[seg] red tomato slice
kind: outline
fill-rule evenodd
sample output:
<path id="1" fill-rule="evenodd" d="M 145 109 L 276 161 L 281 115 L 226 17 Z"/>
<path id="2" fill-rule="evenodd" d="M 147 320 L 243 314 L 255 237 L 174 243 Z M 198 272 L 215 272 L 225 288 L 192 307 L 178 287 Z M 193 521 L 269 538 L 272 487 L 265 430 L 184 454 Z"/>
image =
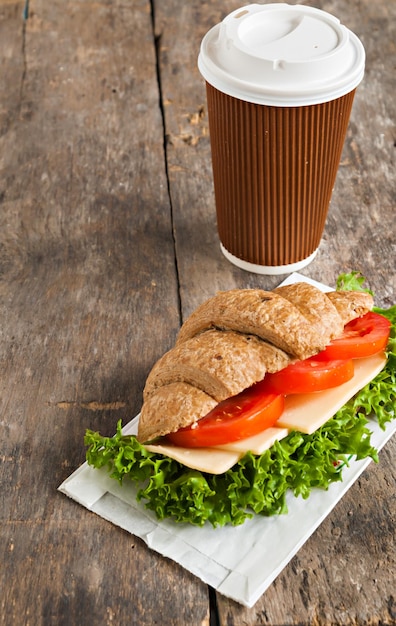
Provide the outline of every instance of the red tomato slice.
<path id="1" fill-rule="evenodd" d="M 382 315 L 370 311 L 363 316 L 351 321 L 345 326 L 343 336 L 332 341 L 327 348 L 318 355 L 318 359 L 345 359 L 366 357 L 377 353 L 385 349 L 387 345 L 390 333 L 391 325 L 390 321 Z"/>
<path id="2" fill-rule="evenodd" d="M 221 402 L 205 416 L 198 421 L 194 426 L 183 428 L 176 432 L 168 434 L 166 438 L 173 444 L 184 447 L 208 447 L 236 441 L 250 437 L 274 425 L 284 410 L 284 399 L 282 395 L 266 391 L 263 387 L 264 383 L 260 382 L 238 394 Z"/>
<path id="3" fill-rule="evenodd" d="M 338 386 L 346 382 L 352 378 L 354 374 L 354 367 L 352 359 L 346 360 L 319 360 L 316 356 L 294 363 L 275 373 L 266 375 L 265 380 L 268 390 L 284 394 L 289 394 L 308 393 L 320 391 Z"/>
<path id="4" fill-rule="evenodd" d="M 284 410 L 284 395 L 315 392 L 339 386 L 352 378 L 354 374 L 353 358 L 369 356 L 383 350 L 386 346 L 389 338 L 391 323 L 383 316 L 372 311 L 346 325 L 342 337 L 332 341 L 326 349 L 317 355 L 303 361 L 299 361 L 273 374 L 267 374 L 265 379 L 239 394 L 223 401 L 192 427 L 184 428 L 174 433 L 168 434 L 166 438 L 176 445 L 186 447 L 207 447 L 229 443 L 250 437 L 274 425 Z"/>

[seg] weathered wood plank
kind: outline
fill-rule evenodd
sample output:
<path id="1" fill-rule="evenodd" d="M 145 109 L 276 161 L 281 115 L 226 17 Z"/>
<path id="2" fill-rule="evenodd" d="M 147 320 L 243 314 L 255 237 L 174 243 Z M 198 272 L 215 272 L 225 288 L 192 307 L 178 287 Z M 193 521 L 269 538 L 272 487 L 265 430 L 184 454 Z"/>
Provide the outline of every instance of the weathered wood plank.
<path id="1" fill-rule="evenodd" d="M 366 76 L 358 91 L 322 244 L 316 260 L 303 273 L 332 286 L 340 272 L 359 270 L 366 276 L 377 297 L 377 304 L 387 306 L 394 302 L 395 284 L 395 236 L 394 217 L 395 195 L 394 140 L 391 120 L 395 118 L 394 79 L 388 69 L 394 56 L 395 4 L 382 2 L 333 2 L 306 2 L 337 15 L 347 26 L 361 37 L 367 52 Z M 380 466 L 372 465 L 279 577 L 253 609 L 248 610 L 223 597 L 218 597 L 220 624 L 298 624 L 396 624 L 394 592 L 396 553 L 394 543 L 395 525 L 395 474 L 392 461 L 395 453 L 395 442 L 390 442 L 380 456 Z M 224 16 L 243 4 L 236 0 L 225 0 L 222 5 L 198 1 L 181 4 L 176 0 L 156 2 L 155 23 L 159 41 L 162 96 L 164 101 L 170 188 L 174 220 L 183 317 L 187 316 L 198 304 L 220 289 L 255 286 L 274 287 L 280 279 L 255 276 L 234 268 L 222 256 L 218 247 L 210 163 L 210 150 L 204 86 L 197 69 L 197 57 L 202 36 Z"/>
<path id="2" fill-rule="evenodd" d="M 171 345 L 179 323 L 177 281 L 163 147 L 163 130 L 156 73 L 156 62 L 149 1 L 74 2 L 30 0 L 28 20 L 22 21 L 24 2 L 0 2 L 0 50 L 2 73 L 0 158 L 1 378 L 1 541 L 0 624 L 19 624 L 154 624 L 163 619 L 163 623 L 208 623 L 207 587 L 171 562 L 159 557 L 143 544 L 60 495 L 55 489 L 84 459 L 83 434 L 87 427 L 111 434 L 119 417 L 126 421 L 139 410 L 144 379 L 154 360 Z M 173 587 L 180 591 L 168 603 Z"/>

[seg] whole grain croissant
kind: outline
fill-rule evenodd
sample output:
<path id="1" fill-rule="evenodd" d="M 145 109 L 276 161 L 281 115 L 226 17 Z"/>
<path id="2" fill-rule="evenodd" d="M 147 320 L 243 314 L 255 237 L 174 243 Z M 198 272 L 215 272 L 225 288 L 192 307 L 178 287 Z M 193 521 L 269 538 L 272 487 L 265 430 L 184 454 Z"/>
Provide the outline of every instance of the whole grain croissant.
<path id="1" fill-rule="evenodd" d="M 315 287 L 302 282 L 268 291 L 257 289 L 244 289 L 221 292 L 201 305 L 186 321 L 181 328 L 175 346 L 156 362 L 147 379 L 143 394 L 143 405 L 139 422 L 138 439 L 145 442 L 192 424 L 205 415 L 221 401 L 240 392 L 263 378 L 267 372 L 279 371 L 292 362 L 313 356 L 326 347 L 331 340 L 341 335 L 345 324 L 372 309 L 373 300 L 369 293 L 346 291 L 324 293 Z"/>

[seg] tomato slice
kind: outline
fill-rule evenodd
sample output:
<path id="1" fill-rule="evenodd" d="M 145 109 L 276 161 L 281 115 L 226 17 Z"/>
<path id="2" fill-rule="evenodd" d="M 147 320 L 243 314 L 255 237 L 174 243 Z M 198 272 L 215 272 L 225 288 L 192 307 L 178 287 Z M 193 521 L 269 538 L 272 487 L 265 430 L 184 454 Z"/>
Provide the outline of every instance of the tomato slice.
<path id="1" fill-rule="evenodd" d="M 377 313 L 371 311 L 366 314 L 349 322 L 344 328 L 343 335 L 339 338 L 333 340 L 317 357 L 324 360 L 358 358 L 370 356 L 379 352 L 386 348 L 390 334 L 391 324 L 387 318 Z"/>
<path id="2" fill-rule="evenodd" d="M 266 391 L 263 380 L 240 393 L 221 402 L 211 411 L 192 426 L 183 428 L 176 432 L 168 434 L 166 438 L 172 443 L 179 446 L 192 448 L 203 447 L 209 447 L 236 441 L 250 437 L 274 425 L 284 410 L 284 399 L 282 395 Z"/>
<path id="3" fill-rule="evenodd" d="M 320 360 L 315 356 L 292 364 L 275 373 L 266 375 L 265 380 L 268 390 L 284 394 L 310 393 L 320 391 L 338 386 L 346 382 L 352 378 L 354 374 L 354 367 L 352 359 L 344 360 Z"/>
<path id="4" fill-rule="evenodd" d="M 265 379 L 239 394 L 221 402 L 209 413 L 192 426 L 167 435 L 166 439 L 176 445 L 184 447 L 208 447 L 229 443 L 250 437 L 274 425 L 284 410 L 284 396 L 290 394 L 311 393 L 339 386 L 351 379 L 354 374 L 353 358 L 370 356 L 386 348 L 389 337 L 391 324 L 384 316 L 370 311 L 365 315 L 352 321 L 345 326 L 343 336 L 332 341 L 327 348 L 315 356 L 292 364 L 276 373 L 266 375 Z"/>

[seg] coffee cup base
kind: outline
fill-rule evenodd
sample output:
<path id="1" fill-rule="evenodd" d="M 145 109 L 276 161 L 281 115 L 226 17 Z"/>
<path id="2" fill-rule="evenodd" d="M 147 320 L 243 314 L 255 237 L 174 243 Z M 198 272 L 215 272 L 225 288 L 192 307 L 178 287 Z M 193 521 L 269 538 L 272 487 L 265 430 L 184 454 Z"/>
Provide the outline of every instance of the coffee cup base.
<path id="1" fill-rule="evenodd" d="M 274 275 L 287 274 L 298 271 L 305 267 L 313 261 L 317 253 L 318 249 L 317 249 L 308 257 L 300 261 L 294 263 L 275 266 L 266 266 L 252 263 L 238 258 L 231 253 L 220 243 L 221 250 L 226 259 L 234 265 L 246 271 L 258 274 L 267 275 Z"/>

